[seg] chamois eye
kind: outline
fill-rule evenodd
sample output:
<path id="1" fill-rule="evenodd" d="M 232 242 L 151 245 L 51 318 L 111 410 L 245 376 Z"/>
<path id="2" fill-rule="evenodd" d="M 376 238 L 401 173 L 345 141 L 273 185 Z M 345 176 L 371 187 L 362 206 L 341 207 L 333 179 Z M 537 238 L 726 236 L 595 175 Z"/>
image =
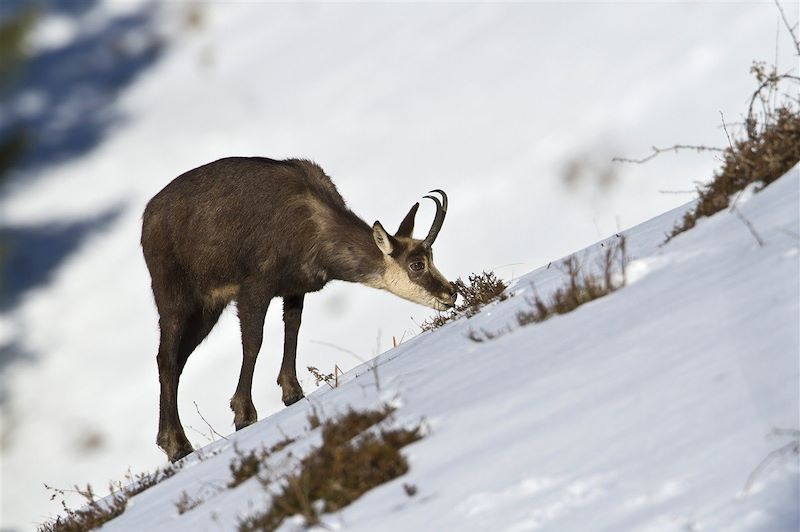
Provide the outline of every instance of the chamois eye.
<path id="1" fill-rule="evenodd" d="M 425 266 L 424 262 L 420 261 L 415 261 L 411 263 L 410 263 L 409 267 L 412 271 L 416 272 L 420 272 L 424 270 Z"/>

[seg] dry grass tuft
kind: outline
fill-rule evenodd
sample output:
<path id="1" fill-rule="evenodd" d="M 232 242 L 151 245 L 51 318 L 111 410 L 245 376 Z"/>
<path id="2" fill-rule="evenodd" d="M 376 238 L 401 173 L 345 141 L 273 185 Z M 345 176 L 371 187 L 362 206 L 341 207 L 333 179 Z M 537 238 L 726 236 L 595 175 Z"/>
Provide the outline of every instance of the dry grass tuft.
<path id="1" fill-rule="evenodd" d="M 240 531 L 257 531 L 274 530 L 289 516 L 302 515 L 307 525 L 319 524 L 320 513 L 336 511 L 346 506 L 370 489 L 404 474 L 409 468 L 399 449 L 421 438 L 419 427 L 412 429 L 393 429 L 367 430 L 386 419 L 394 411 L 389 406 L 382 409 L 363 412 L 349 411 L 337 419 L 322 422 L 322 445 L 303 459 L 298 472 L 279 479 L 282 483 L 281 491 L 274 496 L 271 507 L 264 513 L 253 516 L 240 523 Z M 266 485 L 276 479 L 264 480 Z"/>
<path id="2" fill-rule="evenodd" d="M 720 111 L 728 146 L 724 148 L 679 144 L 664 149 L 653 147 L 650 155 L 641 159 L 615 158 L 618 162 L 644 163 L 665 152 L 686 150 L 715 151 L 722 153 L 722 167 L 717 170 L 709 183 L 698 186 L 699 201 L 695 207 L 682 218 L 667 236 L 667 242 L 679 234 L 695 226 L 699 218 L 710 216 L 726 208 L 739 217 L 759 244 L 763 246 L 763 241 L 747 219 L 735 208 L 740 192 L 750 185 L 756 185 L 756 193 L 782 176 L 800 161 L 800 98 L 797 92 L 800 77 L 788 72 L 781 74 L 774 65 L 769 67 L 763 62 L 753 62 L 750 71 L 757 83 L 757 87 L 751 96 L 744 123 L 732 125 L 738 126 L 732 138 Z M 788 22 L 778 0 L 775 4 L 799 54 L 800 44 L 792 26 Z"/>
<path id="3" fill-rule="evenodd" d="M 175 502 L 175 506 L 177 511 L 181 515 L 193 509 L 202 504 L 203 500 L 200 498 L 195 498 L 190 496 L 186 490 L 183 490 L 179 499 Z"/>
<path id="4" fill-rule="evenodd" d="M 317 407 L 312 404 L 311 412 L 307 415 L 307 419 L 309 424 L 309 429 L 313 430 L 322 425 L 322 421 L 317 411 Z"/>
<path id="5" fill-rule="evenodd" d="M 338 388 L 339 384 L 339 376 L 344 374 L 343 372 L 336 363 L 333 373 L 326 374 L 322 373 L 319 369 L 313 366 L 307 366 L 307 369 L 315 379 L 315 385 L 319 386 L 322 381 L 332 389 Z"/>
<path id="6" fill-rule="evenodd" d="M 598 276 L 582 273 L 578 260 L 572 256 L 563 261 L 561 266 L 566 274 L 568 279 L 565 285 L 554 292 L 548 301 L 543 300 L 537 293 L 532 299 L 527 298 L 532 310 L 519 312 L 517 316 L 518 323 L 522 326 L 543 321 L 556 314 L 565 314 L 586 303 L 604 296 L 625 285 L 625 267 L 627 262 L 625 237 L 619 234 L 616 240 L 603 244 L 605 251 L 601 258 L 602 275 Z"/>
<path id="7" fill-rule="evenodd" d="M 730 147 L 723 152 L 723 166 L 715 174 L 711 182 L 698 188 L 699 202 L 693 210 L 684 215 L 683 219 L 675 226 L 669 236 L 668 240 L 694 226 L 698 218 L 710 216 L 730 206 L 736 208 L 731 203 L 737 194 L 750 184 L 756 184 L 759 191 L 778 179 L 800 161 L 800 112 L 789 106 L 782 106 L 772 112 L 763 128 L 753 127 L 748 136 L 733 141 Z"/>
<path id="8" fill-rule="evenodd" d="M 122 514 L 126 508 L 128 497 L 125 493 L 118 490 L 111 484 L 110 488 L 110 495 L 103 499 L 97 499 L 93 492 L 91 486 L 87 485 L 85 489 L 81 489 L 76 486 L 74 491 L 84 497 L 87 502 L 85 506 L 77 510 L 73 510 L 67 507 L 65 501 L 61 501 L 65 515 L 57 517 L 55 521 L 43 524 L 38 528 L 38 532 L 82 532 L 96 529 L 112 519 Z M 57 495 L 65 496 L 66 490 L 45 486 L 54 492 L 51 501 Z"/>
<path id="9" fill-rule="evenodd" d="M 685 150 L 716 151 L 721 153 L 722 167 L 716 171 L 710 183 L 697 186 L 699 200 L 695 208 L 686 213 L 667 236 L 667 241 L 695 226 L 699 218 L 710 216 L 724 209 L 728 208 L 742 220 L 759 244 L 764 244 L 753 227 L 736 208 L 736 203 L 741 192 L 750 185 L 755 185 L 757 193 L 782 176 L 800 161 L 800 97 L 787 84 L 798 85 L 800 77 L 787 73 L 779 74 L 775 66 L 769 67 L 763 62 L 753 62 L 751 71 L 757 83 L 757 88 L 751 96 L 745 120 L 742 124 L 738 124 L 732 138 L 721 112 L 722 124 L 729 145 L 725 148 L 687 145 L 677 145 L 664 149 L 653 147 L 653 153 L 641 159 L 616 158 L 617 161 L 644 163 L 665 152 Z M 800 45 L 787 24 L 798 51 Z"/>
<path id="10" fill-rule="evenodd" d="M 285 437 L 283 440 L 279 441 L 272 445 L 269 449 L 269 453 L 276 453 L 282 450 L 293 443 L 296 440 L 293 438 Z"/>
<path id="11" fill-rule="evenodd" d="M 50 500 L 60 496 L 62 505 L 65 515 L 59 516 L 53 521 L 43 524 L 38 528 L 38 532 L 76 532 L 92 530 L 123 513 L 126 507 L 128 499 L 171 477 L 181 468 L 181 464 L 171 464 L 152 473 L 144 473 L 133 475 L 130 471 L 126 474 L 124 482 L 111 483 L 109 486 L 110 496 L 98 500 L 89 484 L 84 490 L 75 485 L 73 490 L 67 490 L 44 485 L 52 493 Z M 73 510 L 67 507 L 64 498 L 68 492 L 80 494 L 86 501 L 86 505 L 78 510 Z"/>
<path id="12" fill-rule="evenodd" d="M 121 492 L 124 492 L 125 496 L 131 497 L 140 493 L 176 474 L 182 468 L 182 463 L 173 463 L 155 471 L 154 473 L 144 473 L 133 475 L 129 471 L 125 477 L 126 487 L 119 486 Z"/>
<path id="13" fill-rule="evenodd" d="M 497 300 L 503 301 L 510 296 L 504 292 L 509 287 L 504 281 L 496 277 L 494 273 L 485 271 L 480 274 L 470 274 L 468 278 L 469 284 L 465 283 L 460 277 L 454 283 L 458 293 L 461 297 L 461 302 L 452 309 L 445 313 L 439 313 L 422 323 L 421 327 L 423 331 L 433 330 L 452 320 L 464 315 L 470 317 L 476 314 L 482 307 L 491 302 Z"/>
<path id="14" fill-rule="evenodd" d="M 265 459 L 269 456 L 269 452 L 264 449 L 258 450 L 254 449 L 246 453 L 241 452 L 238 448 L 234 448 L 235 456 L 234 460 L 228 465 L 231 472 L 231 479 L 228 483 L 228 488 L 233 488 L 239 485 L 258 474 Z"/>
<path id="15" fill-rule="evenodd" d="M 231 472 L 231 479 L 228 483 L 227 487 L 232 488 L 241 484 L 245 481 L 259 474 L 263 467 L 267 458 L 272 454 L 280 451 L 292 444 L 296 440 L 293 438 L 286 437 L 282 440 L 277 442 L 267 449 L 262 447 L 261 449 L 253 449 L 246 453 L 241 452 L 238 448 L 234 447 L 235 457 L 233 461 L 228 465 Z"/>

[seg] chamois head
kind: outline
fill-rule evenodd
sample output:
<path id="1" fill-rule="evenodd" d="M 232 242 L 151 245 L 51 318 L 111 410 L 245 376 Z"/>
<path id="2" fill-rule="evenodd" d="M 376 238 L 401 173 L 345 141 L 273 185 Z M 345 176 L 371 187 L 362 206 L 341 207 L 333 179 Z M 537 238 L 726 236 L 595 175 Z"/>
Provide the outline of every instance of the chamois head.
<path id="1" fill-rule="evenodd" d="M 423 241 L 412 238 L 415 216 L 420 203 L 413 205 L 403 220 L 394 236 L 387 233 L 378 220 L 373 225 L 373 237 L 376 244 L 383 254 L 384 266 L 380 287 L 405 299 L 440 310 L 445 310 L 453 306 L 457 295 L 453 286 L 438 270 L 433 263 L 432 246 L 443 224 L 448 205 L 447 196 L 443 191 L 437 189 L 430 192 L 442 194 L 442 202 L 436 196 L 424 196 L 436 202 L 437 211 L 430 231 Z"/>

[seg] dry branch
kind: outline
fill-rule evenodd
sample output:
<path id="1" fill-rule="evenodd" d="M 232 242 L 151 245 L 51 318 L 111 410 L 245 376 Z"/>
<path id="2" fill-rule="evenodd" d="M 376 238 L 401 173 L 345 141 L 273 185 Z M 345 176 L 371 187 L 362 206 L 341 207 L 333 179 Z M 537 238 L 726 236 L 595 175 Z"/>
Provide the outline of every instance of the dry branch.
<path id="1" fill-rule="evenodd" d="M 651 146 L 652 153 L 644 158 L 638 159 L 619 157 L 614 157 L 611 162 L 622 162 L 638 164 L 646 163 L 659 155 L 666 152 L 677 152 L 681 150 L 693 150 L 699 152 L 710 151 L 721 152 L 725 150 L 723 148 L 713 147 L 702 145 L 696 145 L 676 144 L 667 148 L 659 148 L 655 146 Z"/>

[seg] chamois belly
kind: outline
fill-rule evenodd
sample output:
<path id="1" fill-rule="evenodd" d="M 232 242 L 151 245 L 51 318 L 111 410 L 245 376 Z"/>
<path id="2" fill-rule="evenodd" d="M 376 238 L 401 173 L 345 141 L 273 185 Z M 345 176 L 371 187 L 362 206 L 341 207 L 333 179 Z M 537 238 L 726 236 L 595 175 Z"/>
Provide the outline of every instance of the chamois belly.
<path id="1" fill-rule="evenodd" d="M 240 286 L 235 284 L 226 284 L 213 288 L 206 293 L 204 298 L 207 305 L 212 306 L 216 306 L 229 303 L 237 298 L 239 294 Z"/>

